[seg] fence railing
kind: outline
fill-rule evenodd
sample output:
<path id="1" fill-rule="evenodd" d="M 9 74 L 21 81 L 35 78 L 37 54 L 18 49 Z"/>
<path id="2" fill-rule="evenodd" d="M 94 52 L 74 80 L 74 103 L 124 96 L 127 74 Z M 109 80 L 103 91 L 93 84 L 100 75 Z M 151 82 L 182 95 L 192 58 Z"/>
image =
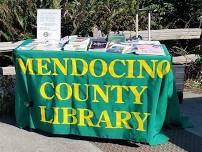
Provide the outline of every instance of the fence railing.
<path id="1" fill-rule="evenodd" d="M 151 40 L 168 40 L 185 39 L 199 39 L 201 34 L 201 29 L 199 28 L 187 28 L 183 29 L 169 29 L 155 30 L 151 30 L 150 32 Z M 148 31 L 146 30 L 144 31 L 138 31 L 138 35 L 142 37 L 142 39 L 147 40 L 148 40 Z M 136 32 L 134 31 L 123 31 L 124 34 L 126 38 L 130 38 L 131 37 L 136 36 Z M 111 33 L 113 33 L 112 31 Z"/>
<path id="2" fill-rule="evenodd" d="M 0 42 L 0 52 L 8 52 L 12 51 L 24 41 L 19 41 L 17 42 Z"/>

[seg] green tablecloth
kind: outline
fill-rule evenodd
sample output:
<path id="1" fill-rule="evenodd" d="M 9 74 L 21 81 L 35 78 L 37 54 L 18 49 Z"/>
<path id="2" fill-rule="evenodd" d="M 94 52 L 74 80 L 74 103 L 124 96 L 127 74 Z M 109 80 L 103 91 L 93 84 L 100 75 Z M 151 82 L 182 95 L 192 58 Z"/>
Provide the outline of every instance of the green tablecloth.
<path id="1" fill-rule="evenodd" d="M 140 55 L 93 52 L 50 51 L 20 50 L 18 47 L 14 52 L 14 57 L 16 72 L 16 119 L 18 127 L 27 127 L 39 129 L 54 134 L 72 134 L 77 135 L 116 139 L 123 139 L 149 143 L 151 145 L 165 143 L 168 139 L 161 131 L 164 124 L 168 125 L 173 124 L 178 125 L 182 124 L 177 96 L 174 85 L 173 75 L 170 69 L 171 58 L 165 46 L 162 45 L 167 56 Z M 28 40 L 23 43 L 26 44 L 32 40 Z"/>

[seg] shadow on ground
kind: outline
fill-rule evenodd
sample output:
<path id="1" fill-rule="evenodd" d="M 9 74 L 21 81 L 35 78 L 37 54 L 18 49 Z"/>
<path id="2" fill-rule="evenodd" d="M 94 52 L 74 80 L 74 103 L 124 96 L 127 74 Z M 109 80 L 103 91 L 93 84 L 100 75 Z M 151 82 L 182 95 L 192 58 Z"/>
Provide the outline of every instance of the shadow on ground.
<path id="1" fill-rule="evenodd" d="M 194 152 L 198 152 L 202 151 L 202 138 L 187 131 L 186 130 L 173 128 L 169 129 L 163 129 L 164 133 L 171 139 L 168 143 L 155 146 L 150 146 L 146 144 L 131 142 L 124 140 L 119 140 L 105 139 L 89 137 L 85 137 L 73 135 L 63 135 L 65 136 L 51 134 L 38 130 L 32 130 L 27 128 L 24 130 L 34 132 L 42 135 L 46 137 L 59 137 L 66 138 L 74 140 L 83 140 L 88 141 L 95 145 L 96 146 L 104 152 L 133 152 L 140 151 L 138 152 L 152 151 L 156 151 L 160 152 L 165 151 L 172 152 L 176 151 L 183 152 L 181 151 Z M 9 117 L 3 117 L 5 118 L 0 117 L 0 122 L 15 126 L 15 121 L 13 118 Z"/>
<path id="2" fill-rule="evenodd" d="M 183 152 L 181 151 L 194 152 L 198 152 L 202 151 L 202 138 L 199 136 L 183 129 L 171 128 L 164 128 L 163 130 L 164 132 L 170 139 L 168 143 L 155 146 L 150 146 L 146 144 L 130 142 L 125 140 L 119 140 L 105 139 L 89 137 L 85 137 L 72 135 L 66 135 L 64 136 L 49 134 L 45 132 L 38 130 L 34 130 L 26 129 L 24 130 L 31 131 L 32 131 L 47 137 L 61 137 L 76 140 L 83 140 L 88 141 L 95 145 L 96 146 L 104 152 L 133 152 L 137 151 L 141 152 L 150 151 L 156 151 L 160 152 L 165 151 L 172 152 L 176 151 Z M 184 113 L 192 118 L 196 118 L 198 115 L 198 121 L 202 121 L 201 117 L 201 113 L 202 105 L 202 97 L 197 97 L 195 98 L 186 98 L 180 106 L 181 106 L 182 113 Z M 15 120 L 13 117 L 9 117 L 3 116 L 5 117 L 0 117 L 0 122 L 15 126 Z M 202 127 L 202 123 L 201 122 L 200 127 Z"/>
<path id="3" fill-rule="evenodd" d="M 150 146 L 146 144 L 137 143 L 136 142 L 134 147 L 132 142 L 129 146 L 125 144 L 127 142 L 121 143 L 120 142 L 122 141 L 112 140 L 97 142 L 98 141 L 92 142 L 94 144 L 103 151 L 106 152 L 136 152 L 134 151 L 142 152 L 149 151 L 154 152 L 152 151 L 160 152 L 164 151 L 173 152 L 177 152 L 175 151 L 182 152 L 186 151 L 189 152 L 197 152 L 202 151 L 202 138 L 185 130 L 181 129 L 177 129 L 171 128 L 173 129 L 165 129 L 163 130 L 164 132 L 170 139 L 168 143 L 155 146 Z"/>
<path id="4" fill-rule="evenodd" d="M 10 116 L 2 115 L 4 116 L 0 116 L 0 122 L 11 125 L 16 126 L 16 122 L 14 116 Z"/>

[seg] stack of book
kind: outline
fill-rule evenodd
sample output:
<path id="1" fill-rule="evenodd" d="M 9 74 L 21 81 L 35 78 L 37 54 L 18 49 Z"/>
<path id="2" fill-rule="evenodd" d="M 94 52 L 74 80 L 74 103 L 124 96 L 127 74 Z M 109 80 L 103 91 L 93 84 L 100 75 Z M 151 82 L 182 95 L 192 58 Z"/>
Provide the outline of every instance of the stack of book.
<path id="1" fill-rule="evenodd" d="M 108 46 L 108 42 L 103 38 L 91 38 L 90 45 L 88 51 L 97 52 L 106 52 Z"/>
<path id="2" fill-rule="evenodd" d="M 112 43 L 108 46 L 107 52 L 118 53 L 123 53 L 121 54 L 130 53 L 140 54 L 151 55 L 165 55 L 164 51 L 159 41 L 146 41 L 140 40 L 136 40 L 134 41 L 130 41 L 119 43 L 120 44 Z"/>
<path id="3" fill-rule="evenodd" d="M 131 45 L 127 45 L 122 43 L 120 44 L 113 43 L 115 44 L 111 43 L 110 43 L 108 48 L 107 51 L 107 52 L 112 53 L 128 53 L 132 52 L 132 48 Z"/>
<path id="4" fill-rule="evenodd" d="M 25 50 L 41 50 L 45 51 L 46 50 L 57 51 L 61 51 L 62 49 L 62 48 L 59 44 L 58 42 L 54 41 L 43 41 L 33 40 L 32 42 L 25 45 L 20 46 L 18 49 Z"/>
<path id="5" fill-rule="evenodd" d="M 123 35 L 114 36 L 108 37 L 108 41 L 107 42 L 105 38 L 95 38 L 83 37 L 79 37 L 75 35 L 76 36 L 67 36 L 61 39 L 59 42 L 55 41 L 44 41 L 34 40 L 26 45 L 23 45 L 19 47 L 19 49 L 24 50 L 49 50 L 62 51 L 60 50 L 69 51 L 83 51 L 100 52 L 119 53 L 123 54 L 128 53 L 140 54 L 151 55 L 165 55 L 164 51 L 159 41 L 148 41 L 138 40 L 124 41 L 126 37 L 123 37 Z"/>
<path id="6" fill-rule="evenodd" d="M 89 44 L 90 40 L 90 38 L 80 37 L 72 37 L 74 38 L 70 38 L 68 44 L 65 45 L 63 49 L 65 50 L 63 51 L 87 51 L 88 49 Z"/>
<path id="7" fill-rule="evenodd" d="M 144 41 L 140 40 L 140 41 L 135 42 L 134 46 L 136 50 L 135 53 L 138 54 L 154 55 L 165 55 L 163 48 L 162 49 L 161 45 L 159 41 Z"/>

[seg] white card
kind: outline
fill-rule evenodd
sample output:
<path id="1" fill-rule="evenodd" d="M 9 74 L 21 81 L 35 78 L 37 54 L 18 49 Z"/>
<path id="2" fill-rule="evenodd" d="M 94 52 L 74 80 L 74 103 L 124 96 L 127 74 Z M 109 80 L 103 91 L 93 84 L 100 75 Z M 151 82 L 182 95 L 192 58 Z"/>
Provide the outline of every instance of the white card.
<path id="1" fill-rule="evenodd" d="M 38 9 L 37 12 L 37 39 L 40 40 L 44 41 L 45 40 L 54 40 L 59 41 L 61 37 L 61 9 Z"/>

